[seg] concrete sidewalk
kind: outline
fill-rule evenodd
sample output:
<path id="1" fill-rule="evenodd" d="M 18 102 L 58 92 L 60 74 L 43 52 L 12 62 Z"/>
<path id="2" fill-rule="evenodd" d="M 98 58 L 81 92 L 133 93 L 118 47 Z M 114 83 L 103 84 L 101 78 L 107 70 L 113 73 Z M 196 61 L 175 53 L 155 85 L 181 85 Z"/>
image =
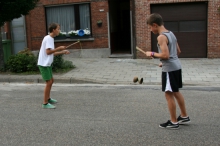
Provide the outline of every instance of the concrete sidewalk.
<path id="1" fill-rule="evenodd" d="M 132 79 L 136 76 L 144 79 L 143 85 L 161 85 L 161 68 L 156 65 L 160 63 L 159 59 L 147 60 L 149 59 L 129 59 L 107 58 L 72 58 L 65 55 L 65 60 L 72 61 L 76 68 L 64 74 L 54 74 L 55 83 L 68 83 L 77 84 L 88 83 L 111 84 L 123 84 L 127 85 L 130 84 L 134 84 Z M 220 86 L 220 64 L 219 66 L 220 59 L 190 59 L 180 59 L 182 64 L 183 78 L 183 84 L 186 85 L 211 86 Z M 40 75 L 0 75 L 0 82 L 19 82 L 26 83 L 24 82 L 44 83 Z"/>

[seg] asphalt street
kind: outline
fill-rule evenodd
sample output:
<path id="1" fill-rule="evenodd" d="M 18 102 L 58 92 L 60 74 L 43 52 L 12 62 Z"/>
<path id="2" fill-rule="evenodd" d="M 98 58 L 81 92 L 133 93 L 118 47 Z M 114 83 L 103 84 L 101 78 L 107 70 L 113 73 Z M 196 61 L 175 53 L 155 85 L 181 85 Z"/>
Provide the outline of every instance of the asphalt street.
<path id="1" fill-rule="evenodd" d="M 187 111 L 191 119 L 191 124 L 184 126 L 180 126 L 180 130 L 170 130 L 159 128 L 160 123 L 165 122 L 169 119 L 169 115 L 166 102 L 164 95 L 159 86 L 129 85 L 94 85 L 85 84 L 81 85 L 69 84 L 55 84 L 52 88 L 51 97 L 57 99 L 56 109 L 42 109 L 41 105 L 43 97 L 44 84 L 30 84 L 0 83 L 0 146 L 149 146 L 153 145 L 164 146 L 181 146 L 185 145 L 192 146 L 198 145 L 199 146 L 220 146 L 220 128 L 219 124 L 220 114 L 220 108 L 219 104 L 220 98 L 219 93 L 219 89 L 206 87 L 184 87 L 181 91 L 185 97 Z"/>

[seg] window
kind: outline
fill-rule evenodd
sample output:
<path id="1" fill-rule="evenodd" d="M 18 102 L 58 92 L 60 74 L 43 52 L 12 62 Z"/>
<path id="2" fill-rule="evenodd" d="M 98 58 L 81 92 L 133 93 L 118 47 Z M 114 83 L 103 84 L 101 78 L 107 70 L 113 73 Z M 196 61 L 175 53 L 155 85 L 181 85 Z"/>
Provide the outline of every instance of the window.
<path id="1" fill-rule="evenodd" d="M 205 32 L 206 30 L 206 21 L 178 21 L 170 22 L 166 21 L 168 22 L 164 22 L 165 27 L 169 30 L 173 31 L 174 32 Z"/>
<path id="2" fill-rule="evenodd" d="M 206 21 L 181 21 L 180 24 L 180 30 L 178 31 L 183 32 L 205 32 L 206 30 Z"/>
<path id="3" fill-rule="evenodd" d="M 174 32 L 178 32 L 178 22 L 164 22 L 164 26 L 169 30 Z"/>
<path id="4" fill-rule="evenodd" d="M 60 24 L 61 29 L 61 33 L 65 36 L 70 37 L 69 32 L 76 33 L 75 35 L 77 35 L 77 31 L 81 29 L 84 30 L 85 34 L 85 35 L 89 36 L 91 35 L 90 32 L 91 28 L 90 23 L 90 4 L 73 4 L 75 5 L 56 6 L 50 7 L 46 7 L 46 17 L 47 23 L 48 25 L 53 22 Z"/>

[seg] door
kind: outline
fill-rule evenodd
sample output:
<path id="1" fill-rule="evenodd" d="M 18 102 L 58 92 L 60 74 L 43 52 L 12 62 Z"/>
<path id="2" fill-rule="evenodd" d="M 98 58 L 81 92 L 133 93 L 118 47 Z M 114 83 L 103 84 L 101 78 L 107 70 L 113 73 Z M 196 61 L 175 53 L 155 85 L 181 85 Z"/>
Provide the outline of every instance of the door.
<path id="1" fill-rule="evenodd" d="M 130 4 L 130 0 L 109 0 L 109 12 L 110 34 L 110 38 L 111 54 L 132 54 L 131 47 L 131 27 Z"/>
<path id="2" fill-rule="evenodd" d="M 25 17 L 23 16 L 17 19 L 13 19 L 11 23 L 12 44 L 13 48 L 13 53 L 16 54 L 20 51 L 25 49 L 27 47 L 26 38 L 25 23 Z"/>
<path id="3" fill-rule="evenodd" d="M 170 30 L 176 35 L 177 39 L 179 45 L 181 50 L 181 55 L 178 57 L 185 58 L 206 58 L 207 56 L 207 2 L 196 2 L 194 3 L 186 3 L 164 4 L 157 4 L 151 5 L 151 12 L 154 13 L 159 13 L 163 18 L 164 22 L 164 26 L 169 30 Z M 153 34 L 151 35 L 152 43 L 152 50 L 156 52 L 158 51 L 156 44 L 157 44 L 157 36 Z"/>

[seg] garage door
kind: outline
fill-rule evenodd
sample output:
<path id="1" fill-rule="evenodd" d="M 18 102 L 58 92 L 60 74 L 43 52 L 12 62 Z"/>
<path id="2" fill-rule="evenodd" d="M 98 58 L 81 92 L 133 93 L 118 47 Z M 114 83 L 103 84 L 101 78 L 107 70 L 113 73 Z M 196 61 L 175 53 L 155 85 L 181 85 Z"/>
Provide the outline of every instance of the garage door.
<path id="1" fill-rule="evenodd" d="M 151 13 L 160 13 L 163 18 L 165 27 L 169 30 L 173 31 L 173 32 L 176 36 L 182 52 L 180 56 L 178 57 L 185 58 L 206 58 L 207 56 L 207 2 L 200 2 L 196 3 L 187 3 L 165 4 L 152 4 L 151 7 Z M 156 52 L 158 51 L 156 44 L 157 44 L 157 36 L 153 34 L 151 35 L 152 43 L 152 50 Z"/>

